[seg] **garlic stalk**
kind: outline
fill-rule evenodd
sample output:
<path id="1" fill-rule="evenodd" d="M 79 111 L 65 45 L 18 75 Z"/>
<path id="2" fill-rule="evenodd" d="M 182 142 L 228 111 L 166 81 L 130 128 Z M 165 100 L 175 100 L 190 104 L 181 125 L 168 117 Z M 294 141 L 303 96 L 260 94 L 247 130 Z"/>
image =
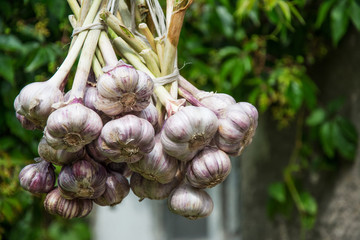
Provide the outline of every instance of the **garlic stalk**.
<path id="1" fill-rule="evenodd" d="M 80 51 L 86 37 L 88 31 L 82 31 L 79 35 L 64 61 L 55 74 L 46 82 L 35 82 L 27 85 L 21 90 L 14 103 L 14 107 L 17 113 L 23 116 L 28 120 L 32 122 L 37 126 L 41 128 L 45 126 L 48 117 L 54 109 L 53 108 L 53 104 L 58 103 L 63 101 L 63 92 L 59 89 L 65 80 L 73 65 Z M 94 0 L 83 24 L 86 25 L 92 23 L 101 2 L 101 0 Z"/>

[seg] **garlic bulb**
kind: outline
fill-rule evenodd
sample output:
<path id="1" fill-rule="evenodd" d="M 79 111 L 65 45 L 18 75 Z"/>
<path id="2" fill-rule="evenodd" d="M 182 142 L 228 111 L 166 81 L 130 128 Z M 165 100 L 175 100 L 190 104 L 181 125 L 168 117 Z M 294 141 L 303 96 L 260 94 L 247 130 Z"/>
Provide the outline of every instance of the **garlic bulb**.
<path id="1" fill-rule="evenodd" d="M 130 187 L 127 179 L 119 173 L 111 171 L 108 171 L 108 173 L 106 181 L 105 192 L 99 197 L 95 199 L 94 200 L 95 203 L 101 206 L 113 206 L 120 203 L 128 194 L 130 190 Z"/>
<path id="2" fill-rule="evenodd" d="M 26 118 L 23 116 L 17 113 L 16 112 L 16 117 L 24 129 L 31 130 L 39 129 L 39 127 L 34 124 L 34 123 L 30 121 Z"/>
<path id="3" fill-rule="evenodd" d="M 141 201 L 145 198 L 147 198 L 155 200 L 159 200 L 167 198 L 170 194 L 172 190 L 180 184 L 180 178 L 176 177 L 170 182 L 165 184 L 162 184 L 156 181 L 149 180 L 143 177 L 139 174 L 134 172 L 131 176 L 130 181 L 130 186 L 134 194 L 140 198 L 139 201 Z"/>
<path id="4" fill-rule="evenodd" d="M 87 144 L 98 137 L 103 126 L 101 119 L 95 112 L 79 103 L 72 103 L 53 112 L 49 117 L 44 132 L 45 138 L 50 146 L 56 149 L 64 149 L 70 152 L 77 152 Z"/>
<path id="5" fill-rule="evenodd" d="M 86 85 L 83 102 L 84 106 L 85 106 L 96 112 L 100 117 L 102 120 L 102 121 L 104 124 L 111 120 L 111 118 L 102 112 L 96 109 L 94 104 L 97 99 L 98 91 L 97 93 L 97 88 L 92 85 L 94 84 L 88 84 L 90 83 L 86 84 Z M 70 99 L 71 91 L 71 90 L 65 94 L 64 99 L 65 102 L 69 100 Z"/>
<path id="6" fill-rule="evenodd" d="M 86 199 L 77 199 L 69 200 L 62 197 L 60 193 L 59 188 L 57 188 L 52 191 L 48 193 L 44 201 L 44 206 L 45 210 L 51 214 L 55 214 L 67 219 L 70 219 L 76 217 L 84 217 L 90 213 L 93 207 L 92 200 Z"/>
<path id="7" fill-rule="evenodd" d="M 197 95 L 197 97 L 201 103 L 216 114 L 219 115 L 222 110 L 226 107 L 228 106 L 236 103 L 235 99 L 231 96 L 227 94 L 221 93 L 201 93 Z"/>
<path id="8" fill-rule="evenodd" d="M 96 140 L 92 142 L 91 143 L 86 145 L 86 151 L 89 156 L 94 160 L 99 163 L 103 164 L 107 164 L 112 162 L 109 158 L 102 154 L 102 153 L 99 149 L 96 144 Z"/>
<path id="9" fill-rule="evenodd" d="M 70 164 L 70 163 L 82 158 L 85 156 L 85 152 L 84 148 L 83 148 L 76 152 L 70 152 L 63 150 L 57 150 L 48 145 L 48 144 L 45 138 L 43 137 L 40 141 L 39 145 L 38 146 L 38 155 L 46 161 L 56 165 L 65 165 Z"/>
<path id="10" fill-rule="evenodd" d="M 188 161 L 190 160 L 211 141 L 217 130 L 218 126 L 218 120 L 216 115 L 209 109 L 202 107 L 187 106 L 168 118 L 163 127 L 161 135 L 161 140 L 165 152 L 174 157 L 182 161 Z"/>
<path id="11" fill-rule="evenodd" d="M 24 87 L 16 98 L 14 102 L 14 107 L 17 113 L 23 116 L 30 121 L 39 128 L 43 128 L 45 125 L 48 117 L 54 109 L 52 108 L 52 104 L 63 101 L 63 92 L 55 85 L 48 82 L 33 82 Z"/>
<path id="12" fill-rule="evenodd" d="M 126 162 L 130 163 L 138 161 L 147 153 L 149 153 L 153 148 L 155 143 L 154 138 L 154 130 L 151 124 L 145 120 L 132 115 L 128 115 L 108 122 L 103 128 L 99 137 L 96 142 L 98 149 L 111 160 L 115 162 Z"/>
<path id="13" fill-rule="evenodd" d="M 20 185 L 26 190 L 34 194 L 50 192 L 54 187 L 55 183 L 55 177 L 54 166 L 50 163 L 47 162 L 40 158 L 35 159 L 39 162 L 27 165 L 20 171 L 19 175 Z"/>
<path id="14" fill-rule="evenodd" d="M 127 178 L 131 176 L 133 172 L 131 170 L 128 166 L 128 164 L 124 162 L 117 163 L 115 162 L 111 162 L 106 165 L 106 166 L 108 169 L 121 174 L 123 176 Z"/>
<path id="15" fill-rule="evenodd" d="M 151 152 L 145 155 L 141 160 L 134 163 L 129 163 L 128 165 L 131 170 L 140 174 L 147 179 L 159 182 L 163 184 L 167 183 L 172 181 L 178 169 L 178 160 L 166 154 L 163 150 L 159 135 L 157 135 L 154 148 Z"/>
<path id="16" fill-rule="evenodd" d="M 251 142 L 256 130 L 258 122 L 258 112 L 254 106 L 249 103 L 245 102 L 241 102 L 229 106 L 224 109 L 219 116 L 219 126 L 218 131 L 215 137 L 215 142 L 218 148 L 230 155 L 237 156 L 241 154 L 245 147 L 249 145 Z"/>
<path id="17" fill-rule="evenodd" d="M 210 188 L 224 181 L 230 173 L 231 169 L 231 162 L 228 156 L 224 152 L 213 147 L 207 147 L 195 156 L 188 166 L 186 176 L 187 179 L 192 186 L 198 188 Z"/>
<path id="18" fill-rule="evenodd" d="M 146 74 L 140 71 L 135 70 L 135 68 L 121 61 L 117 65 L 112 67 L 107 67 L 102 75 L 98 78 L 97 87 L 98 92 L 97 99 L 94 104 L 97 109 L 110 116 L 116 116 L 123 112 L 140 111 L 144 109 L 149 105 L 154 86 L 150 77 Z"/>
<path id="19" fill-rule="evenodd" d="M 192 220 L 200 218 L 209 216 L 213 209 L 213 202 L 210 196 L 203 190 L 195 188 L 187 184 L 182 184 L 173 190 L 170 195 L 168 199 L 168 206 L 169 210 L 176 214 L 180 215 Z"/>
<path id="20" fill-rule="evenodd" d="M 63 166 L 60 173 L 58 177 L 58 183 L 62 196 L 68 199 L 79 198 L 84 198 L 93 199 L 97 198 L 101 196 L 105 190 L 105 185 L 107 174 L 106 169 L 100 164 L 96 162 L 89 158 L 85 159 L 87 160 L 83 159 L 75 162 L 70 165 Z"/>
<path id="21" fill-rule="evenodd" d="M 138 117 L 146 120 L 151 123 L 155 130 L 158 128 L 158 113 L 156 108 L 153 104 L 149 104 L 145 109 L 139 112 L 132 112 L 130 113 Z"/>

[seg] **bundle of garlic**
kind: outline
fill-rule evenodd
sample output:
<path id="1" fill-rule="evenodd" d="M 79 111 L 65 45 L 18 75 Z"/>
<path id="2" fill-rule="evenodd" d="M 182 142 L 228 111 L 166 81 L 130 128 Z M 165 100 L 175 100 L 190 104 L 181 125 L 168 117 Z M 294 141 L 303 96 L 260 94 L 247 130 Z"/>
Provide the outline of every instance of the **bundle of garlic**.
<path id="1" fill-rule="evenodd" d="M 52 78 L 45 82 L 35 82 L 24 87 L 15 100 L 14 105 L 18 119 L 25 129 L 43 129 L 44 135 L 39 144 L 37 162 L 26 166 L 20 173 L 19 177 L 22 188 L 34 194 L 47 194 L 43 205 L 47 211 L 65 218 L 82 217 L 90 213 L 94 202 L 101 206 L 112 206 L 120 203 L 128 194 L 130 190 L 142 200 L 146 198 L 156 200 L 168 198 L 168 206 L 171 211 L 190 219 L 205 217 L 211 214 L 214 202 L 204 189 L 213 187 L 223 182 L 230 173 L 231 163 L 229 156 L 239 156 L 251 141 L 257 127 L 258 113 L 255 107 L 245 102 L 237 102 L 229 95 L 200 91 L 181 76 L 177 68 L 177 45 L 186 9 L 191 5 L 192 0 L 168 0 L 165 16 L 157 0 L 129 1 L 84 0 L 80 6 L 76 0 L 67 0 L 73 12 L 69 18 L 74 30 L 72 41 L 67 57 Z M 81 51 L 71 91 L 63 93 L 68 73 Z M 55 185 L 56 176 L 53 165 L 62 166 Z"/>

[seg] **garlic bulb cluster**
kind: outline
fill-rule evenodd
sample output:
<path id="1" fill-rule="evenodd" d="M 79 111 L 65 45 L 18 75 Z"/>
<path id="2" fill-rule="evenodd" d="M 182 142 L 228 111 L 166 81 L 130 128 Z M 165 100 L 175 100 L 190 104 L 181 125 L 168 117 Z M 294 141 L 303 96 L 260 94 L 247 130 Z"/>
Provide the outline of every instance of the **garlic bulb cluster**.
<path id="1" fill-rule="evenodd" d="M 223 182 L 231 172 L 231 162 L 229 156 L 239 156 L 252 141 L 258 122 L 258 111 L 250 103 L 242 102 L 237 103 L 232 96 L 222 93 L 200 91 L 178 73 L 176 67 L 177 45 L 185 11 L 192 1 L 183 6 L 181 2 L 174 1 L 172 17 L 163 44 L 154 47 L 154 38 L 159 37 L 153 28 L 139 29 L 135 26 L 136 34 L 147 32 L 143 37 L 135 37 L 134 29 L 129 29 L 121 22 L 130 16 L 114 15 L 104 7 L 118 5 L 102 0 L 72 1 L 72 9 L 82 9 L 79 4 L 89 3 L 90 8 L 86 16 L 81 17 L 82 23 L 76 12 L 72 22 L 73 26 L 86 26 L 102 22 L 109 31 L 90 29 L 81 32 L 73 39 L 72 45 L 64 61 L 53 76 L 47 82 L 34 82 L 24 87 L 14 101 L 16 117 L 24 128 L 30 130 L 43 130 L 44 135 L 38 146 L 39 161 L 23 168 L 19 175 L 21 187 L 35 195 L 47 194 L 43 205 L 49 213 L 59 215 L 65 218 L 83 217 L 89 214 L 94 203 L 101 206 L 113 206 L 121 203 L 131 190 L 141 199 L 159 200 L 167 198 L 170 211 L 190 219 L 202 218 L 212 214 L 213 202 L 205 190 Z M 152 16 L 147 18 L 150 24 L 151 19 L 165 20 L 159 11 L 150 11 L 147 1 L 142 7 Z M 65 85 L 77 58 L 78 60 L 71 88 L 64 96 Z M 61 166 L 60 173 L 56 176 L 53 165 Z"/>

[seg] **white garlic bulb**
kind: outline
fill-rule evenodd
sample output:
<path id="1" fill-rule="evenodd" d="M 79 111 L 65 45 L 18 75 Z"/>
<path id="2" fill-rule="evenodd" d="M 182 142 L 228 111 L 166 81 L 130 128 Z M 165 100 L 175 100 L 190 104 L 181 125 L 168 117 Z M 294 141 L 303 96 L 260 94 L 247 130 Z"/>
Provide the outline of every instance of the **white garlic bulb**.
<path id="1" fill-rule="evenodd" d="M 101 119 L 97 113 L 79 103 L 72 103 L 53 112 L 49 117 L 44 131 L 44 135 L 49 145 L 55 149 L 64 149 L 70 152 L 74 152 L 78 151 L 86 145 L 98 137 L 103 126 Z"/>
<path id="2" fill-rule="evenodd" d="M 115 116 L 125 112 L 140 111 L 144 109 L 149 105 L 154 85 L 151 78 L 146 74 L 140 71 L 135 70 L 132 66 L 120 61 L 117 65 L 112 67 L 108 67 L 98 79 L 97 86 L 98 93 L 97 98 L 93 105 L 99 110 L 110 116 Z"/>
<path id="3" fill-rule="evenodd" d="M 165 152 L 174 157 L 182 161 L 189 161 L 201 150 L 207 145 L 209 144 L 216 132 L 218 127 L 218 120 L 216 115 L 209 109 L 202 107 L 186 106 L 167 119 L 163 127 L 161 135 L 161 140 Z"/>
<path id="4" fill-rule="evenodd" d="M 98 139 L 96 141 L 96 148 L 104 155 L 114 162 L 125 162 L 132 163 L 138 161 L 147 153 L 151 152 L 155 144 L 154 138 L 155 134 L 153 127 L 148 121 L 129 114 L 117 119 L 111 121 L 105 124 Z"/>

